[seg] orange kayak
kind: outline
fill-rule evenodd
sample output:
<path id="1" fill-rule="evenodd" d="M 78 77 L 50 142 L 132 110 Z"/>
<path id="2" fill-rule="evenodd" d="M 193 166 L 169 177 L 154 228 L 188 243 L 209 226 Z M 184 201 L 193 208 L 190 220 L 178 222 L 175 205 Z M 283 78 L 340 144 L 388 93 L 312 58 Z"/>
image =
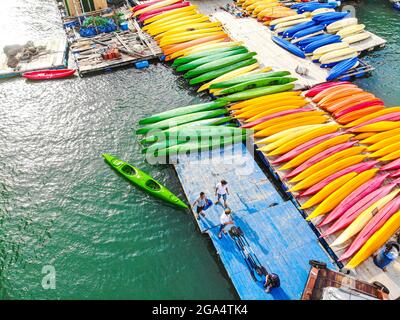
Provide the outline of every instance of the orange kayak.
<path id="1" fill-rule="evenodd" d="M 376 132 L 363 132 L 365 133 L 361 133 L 355 136 L 352 140 L 356 140 L 360 141 L 368 138 L 377 134 Z"/>
<path id="2" fill-rule="evenodd" d="M 337 102 L 342 98 L 344 98 L 354 94 L 358 94 L 359 93 L 364 92 L 364 90 L 360 88 L 342 88 L 341 90 L 337 90 L 337 91 L 329 95 L 328 95 L 324 98 L 318 103 L 318 106 L 323 107 L 328 106 Z"/>
<path id="3" fill-rule="evenodd" d="M 167 46 L 163 48 L 163 51 L 165 55 L 169 55 L 177 51 L 188 48 L 194 46 L 198 44 L 205 43 L 213 40 L 222 39 L 229 39 L 228 35 L 224 34 L 220 34 L 222 35 L 215 35 L 189 41 L 182 43 Z"/>
<path id="4" fill-rule="evenodd" d="M 336 119 L 336 121 L 340 123 L 341 124 L 346 124 L 350 122 L 360 118 L 364 116 L 375 112 L 381 110 L 385 108 L 384 106 L 380 105 L 376 106 L 374 106 L 355 111 L 347 114 L 343 116 Z"/>
<path id="5" fill-rule="evenodd" d="M 350 97 L 343 98 L 326 108 L 329 112 L 334 112 L 339 109 L 348 106 L 353 103 L 359 103 L 364 100 L 368 98 L 376 98 L 373 94 L 365 92 L 364 92 L 357 94 L 353 95 Z"/>
<path id="6" fill-rule="evenodd" d="M 335 86 L 329 87 L 319 93 L 313 97 L 312 101 L 316 103 L 320 102 L 321 100 L 331 94 L 337 92 L 335 91 L 341 90 L 345 88 L 357 88 L 357 86 L 353 84 L 348 84 L 344 83 L 344 84 L 337 85 Z"/>

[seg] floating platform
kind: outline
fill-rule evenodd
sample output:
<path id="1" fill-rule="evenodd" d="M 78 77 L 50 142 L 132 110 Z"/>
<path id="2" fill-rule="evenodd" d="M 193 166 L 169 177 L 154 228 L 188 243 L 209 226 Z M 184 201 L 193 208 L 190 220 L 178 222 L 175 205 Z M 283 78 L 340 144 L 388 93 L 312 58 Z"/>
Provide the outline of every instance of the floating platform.
<path id="1" fill-rule="evenodd" d="M 236 41 L 241 41 L 252 51 L 257 52 L 257 60 L 265 66 L 270 66 L 277 70 L 287 70 L 300 79 L 296 83 L 296 89 L 302 89 L 309 88 L 318 84 L 325 82 L 330 69 L 320 68 L 319 64 L 313 63 L 309 58 L 305 59 L 296 56 L 285 50 L 274 43 L 271 38 L 274 33 L 261 23 L 252 17 L 237 17 L 220 8 L 232 1 L 222 0 L 204 1 L 195 0 L 191 3 L 198 5 L 199 12 L 210 15 L 213 19 L 220 21 L 229 35 Z M 360 52 L 373 50 L 385 46 L 387 41 L 371 33 L 372 37 L 353 46 Z M 351 76 L 366 75 L 375 69 L 364 63 L 364 68 Z M 296 72 L 298 67 L 306 68 L 308 71 L 307 75 L 301 75 Z"/>
<path id="2" fill-rule="evenodd" d="M 0 78 L 6 78 L 10 77 L 19 76 L 23 73 L 33 71 L 47 69 L 58 69 L 65 68 L 67 63 L 67 41 L 65 37 L 43 41 L 34 41 L 34 46 L 42 46 L 46 47 L 45 51 L 41 53 L 29 60 L 25 61 L 20 61 L 16 68 L 9 68 L 7 65 L 7 57 L 4 53 L 2 47 L 0 50 Z"/>
<path id="3" fill-rule="evenodd" d="M 208 152 L 194 153 L 188 156 L 180 155 L 175 160 L 175 168 L 188 200 L 193 203 L 202 190 L 210 199 L 214 200 L 215 186 L 221 179 L 227 180 L 230 193 L 228 197 L 228 206 L 232 209 L 235 225 L 241 228 L 255 254 L 267 271 L 279 274 L 281 282 L 281 288 L 275 289 L 269 294 L 265 293 L 261 283 L 254 280 L 241 254 L 234 241 L 229 234 L 223 235 L 222 239 L 218 239 L 219 225 L 219 218 L 223 211 L 222 204 L 214 205 L 207 210 L 205 218 L 195 219 L 201 232 L 208 234 L 213 243 L 230 279 L 234 285 L 238 294 L 241 299 L 283 300 L 292 299 L 300 299 L 307 280 L 310 267 L 309 260 L 318 260 L 327 263 L 329 267 L 335 268 L 315 235 L 292 202 L 285 201 L 258 165 L 244 144 L 236 144 L 229 147 Z"/>
<path id="4" fill-rule="evenodd" d="M 77 66 L 79 75 L 83 77 L 88 74 L 101 72 L 130 65 L 132 66 L 139 61 L 159 59 L 162 55 L 161 50 L 153 39 L 139 30 L 135 32 L 130 30 L 116 33 L 109 33 L 101 34 L 91 38 L 77 38 L 70 46 L 70 50 Z M 120 48 L 121 58 L 110 60 L 104 60 L 100 54 L 109 46 Z M 131 54 L 124 53 L 123 50 L 131 52 Z"/>

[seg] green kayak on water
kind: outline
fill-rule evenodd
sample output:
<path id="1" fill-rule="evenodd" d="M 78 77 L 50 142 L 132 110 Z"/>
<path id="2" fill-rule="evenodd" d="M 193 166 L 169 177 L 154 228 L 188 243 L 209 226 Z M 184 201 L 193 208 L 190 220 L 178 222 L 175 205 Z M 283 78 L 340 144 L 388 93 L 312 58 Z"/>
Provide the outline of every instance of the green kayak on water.
<path id="1" fill-rule="evenodd" d="M 220 98 L 216 101 L 224 101 L 233 102 L 246 100 L 266 95 L 288 91 L 294 89 L 295 85 L 293 84 L 286 84 L 282 85 L 275 85 L 271 86 L 252 89 L 236 93 L 226 96 Z"/>
<path id="2" fill-rule="evenodd" d="M 184 74 L 184 78 L 192 78 L 208 72 L 220 69 L 234 64 L 251 58 L 257 54 L 254 52 L 247 52 L 249 53 L 245 53 L 232 56 L 220 59 L 210 62 L 204 64 L 189 71 Z"/>
<path id="3" fill-rule="evenodd" d="M 211 84 L 210 89 L 221 89 L 226 88 L 243 83 L 248 81 L 264 79 L 274 77 L 284 77 L 290 75 L 290 72 L 286 71 L 275 71 L 277 72 L 259 73 L 239 76 L 232 79 L 216 83 Z"/>
<path id="4" fill-rule="evenodd" d="M 150 124 L 154 123 L 171 118 L 184 115 L 203 111 L 207 111 L 220 108 L 226 106 L 228 102 L 217 101 L 210 102 L 199 104 L 182 107 L 175 108 L 167 111 L 156 114 L 146 118 L 141 119 L 139 122 L 140 125 Z"/>
<path id="5" fill-rule="evenodd" d="M 255 88 L 257 88 L 275 85 L 281 85 L 294 82 L 294 81 L 298 80 L 297 78 L 285 77 L 273 77 L 269 78 L 249 81 L 229 87 L 225 89 L 221 90 L 220 95 L 228 94 L 232 94 L 238 92 Z"/>
<path id="6" fill-rule="evenodd" d="M 193 113 L 172 118 L 150 124 L 138 129 L 135 134 L 145 134 L 152 130 L 162 130 L 166 129 L 183 124 L 192 122 L 204 119 L 214 118 L 220 116 L 228 114 L 230 112 L 224 108 L 222 109 L 218 109 L 207 111 Z"/>
<path id="7" fill-rule="evenodd" d="M 172 65 L 172 67 L 176 67 L 184 64 L 189 63 L 197 59 L 199 59 L 208 56 L 220 53 L 227 52 L 234 50 L 239 47 L 243 47 L 241 46 L 236 45 L 234 46 L 226 47 L 214 49 L 207 50 L 198 52 L 182 57 L 175 59 Z"/>
<path id="8" fill-rule="evenodd" d="M 245 141 L 248 135 L 244 134 L 245 135 L 238 135 L 226 137 L 223 139 L 219 138 L 211 139 L 207 141 L 195 142 L 189 142 L 176 145 L 163 149 L 156 150 L 154 155 L 157 157 L 164 156 L 170 156 L 179 154 L 183 154 L 189 152 L 198 152 L 216 149 L 231 145 L 236 143 Z"/>
<path id="9" fill-rule="evenodd" d="M 201 75 L 190 80 L 189 83 L 190 85 L 194 85 L 214 79 L 218 77 L 227 73 L 243 67 L 251 65 L 257 62 L 257 60 L 253 58 L 252 59 L 248 59 L 243 61 L 241 61 L 232 65 L 205 73 Z"/>
<path id="10" fill-rule="evenodd" d="M 177 206 L 181 208 L 189 208 L 186 204 L 160 183 L 144 172 L 137 168 L 127 163 L 108 154 L 103 154 L 102 156 L 109 165 L 121 174 L 127 179 L 151 195 L 155 197 Z"/>
<path id="11" fill-rule="evenodd" d="M 167 129 L 160 131 L 158 135 L 149 135 L 140 141 L 143 144 L 148 143 L 152 143 L 156 142 L 160 140 L 164 140 L 165 138 L 179 130 L 187 128 L 194 128 L 198 126 L 206 126 L 210 128 L 216 127 L 222 124 L 225 124 L 234 119 L 230 116 L 222 117 L 206 119 L 192 122 L 184 124 Z M 238 126 L 233 124 L 228 127 L 236 127 Z M 223 126 L 227 128 L 227 125 Z"/>
<path id="12" fill-rule="evenodd" d="M 206 57 L 200 58 L 188 63 L 181 65 L 175 69 L 177 70 L 175 71 L 181 72 L 191 70 L 200 66 L 206 63 L 218 60 L 226 57 L 233 56 L 240 54 L 247 53 L 248 49 L 246 47 L 240 46 L 242 47 L 238 47 L 234 50 L 233 50 L 226 52 L 210 55 Z"/>

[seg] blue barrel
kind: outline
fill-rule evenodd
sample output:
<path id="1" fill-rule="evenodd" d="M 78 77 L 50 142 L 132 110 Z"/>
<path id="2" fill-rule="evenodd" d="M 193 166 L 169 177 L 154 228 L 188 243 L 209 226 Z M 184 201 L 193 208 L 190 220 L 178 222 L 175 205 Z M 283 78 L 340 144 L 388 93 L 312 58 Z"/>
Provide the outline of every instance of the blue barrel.
<path id="1" fill-rule="evenodd" d="M 120 28 L 123 32 L 124 31 L 128 30 L 128 23 L 126 22 L 124 22 L 120 24 Z"/>
<path id="2" fill-rule="evenodd" d="M 149 67 L 149 62 L 146 60 L 138 62 L 135 63 L 136 70 L 137 69 L 143 69 Z"/>

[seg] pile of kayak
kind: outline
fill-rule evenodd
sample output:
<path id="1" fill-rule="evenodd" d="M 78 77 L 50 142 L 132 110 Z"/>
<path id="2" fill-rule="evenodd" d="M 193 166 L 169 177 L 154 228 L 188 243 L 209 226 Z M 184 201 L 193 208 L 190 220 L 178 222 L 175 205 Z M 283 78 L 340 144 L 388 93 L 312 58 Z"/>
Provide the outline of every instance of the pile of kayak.
<path id="1" fill-rule="evenodd" d="M 216 149 L 226 146 L 245 141 L 252 131 L 240 128 L 231 122 L 233 118 L 228 115 L 229 111 L 224 107 L 229 103 L 225 101 L 215 101 L 206 103 L 176 108 L 142 119 L 138 122 L 141 126 L 135 133 L 145 135 L 141 142 L 144 145 L 143 152 L 153 157 L 171 156 L 189 152 L 197 152 Z"/>
<path id="2" fill-rule="evenodd" d="M 329 82 L 315 87 L 304 93 L 298 92 L 285 92 L 240 102 L 229 106 L 233 116 L 241 121 L 243 129 L 252 129 L 259 149 L 279 171 L 289 187 L 289 191 L 302 203 L 302 209 L 307 210 L 308 220 L 312 220 L 321 230 L 322 236 L 326 237 L 334 234 L 338 236 L 331 246 L 342 250 L 341 261 L 349 260 L 346 267 L 354 268 L 381 247 L 400 228 L 400 198 L 398 185 L 400 174 L 400 107 L 385 108 L 381 100 L 347 82 Z M 330 112 L 339 122 L 332 122 Z"/>
<path id="3" fill-rule="evenodd" d="M 198 91 L 209 89 L 220 101 L 231 102 L 244 100 L 275 93 L 287 91 L 293 89 L 297 78 L 291 77 L 288 71 L 278 71 L 272 72 L 270 67 L 261 68 L 256 59 L 256 53 L 248 50 L 242 43 L 232 41 L 224 31 L 220 22 L 212 22 L 208 16 L 198 12 L 197 7 L 189 2 L 164 0 L 165 1 L 154 1 L 132 8 L 133 13 L 143 24 L 142 29 L 151 35 L 157 41 L 165 56 L 166 61 L 173 61 L 172 66 L 178 72 L 183 73 L 183 77 L 188 80 L 190 85 L 199 87 Z"/>
<path id="4" fill-rule="evenodd" d="M 359 24 L 357 18 L 351 17 L 349 12 L 335 12 L 337 5 L 333 3 L 324 4 L 320 3 L 312 3 L 308 2 L 295 4 L 291 6 L 291 10 L 298 10 L 293 14 L 287 15 L 265 22 L 276 35 L 272 36 L 272 40 L 281 47 L 295 55 L 305 59 L 308 55 L 314 63 L 320 63 L 322 68 L 333 68 L 327 77 L 327 81 L 333 80 L 345 74 L 359 65 L 357 50 L 349 45 L 363 41 L 371 37 L 370 33 L 365 31 L 365 25 Z M 280 6 L 280 2 L 266 1 L 261 0 L 254 2 L 244 1 L 241 6 L 249 13 L 253 13 L 259 6 L 263 6 L 267 4 L 270 6 L 275 5 Z"/>

